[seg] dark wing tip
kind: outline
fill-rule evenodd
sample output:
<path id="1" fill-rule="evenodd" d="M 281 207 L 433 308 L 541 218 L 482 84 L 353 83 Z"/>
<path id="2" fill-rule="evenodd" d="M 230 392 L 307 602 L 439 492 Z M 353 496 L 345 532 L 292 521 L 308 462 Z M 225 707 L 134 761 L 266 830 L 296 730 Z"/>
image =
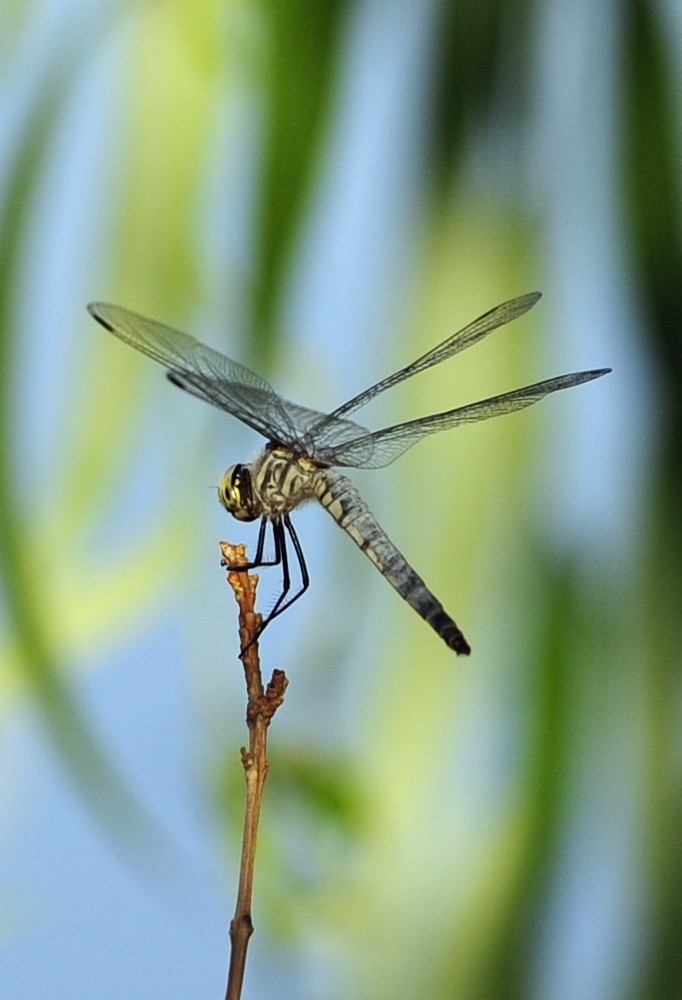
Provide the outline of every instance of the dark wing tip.
<path id="1" fill-rule="evenodd" d="M 113 327 L 103 316 L 100 311 L 100 307 L 106 306 L 104 303 L 94 301 L 87 304 L 87 310 L 101 325 L 111 332 L 115 332 Z"/>
<path id="2" fill-rule="evenodd" d="M 520 311 L 516 315 L 521 315 L 533 308 L 542 297 L 542 293 L 539 291 L 534 291 L 532 292 L 526 293 L 513 300 L 510 300 L 510 304 L 515 304 Z"/>
<path id="3" fill-rule="evenodd" d="M 588 381 L 599 378 L 603 376 L 612 372 L 614 370 L 609 367 L 607 368 L 602 368 L 588 371 L 584 372 L 584 380 Z"/>
<path id="4" fill-rule="evenodd" d="M 542 296 L 542 292 L 534 291 L 519 296 L 506 302 L 489 312 L 493 314 L 497 314 L 501 311 L 506 311 L 505 317 L 498 326 L 518 318 L 526 313 L 535 306 Z"/>
<path id="5" fill-rule="evenodd" d="M 567 375 L 558 377 L 556 380 L 548 380 L 548 385 L 552 385 L 549 391 L 555 391 L 555 389 L 563 389 L 578 386 L 602 377 L 612 372 L 611 367 L 574 372 Z"/>

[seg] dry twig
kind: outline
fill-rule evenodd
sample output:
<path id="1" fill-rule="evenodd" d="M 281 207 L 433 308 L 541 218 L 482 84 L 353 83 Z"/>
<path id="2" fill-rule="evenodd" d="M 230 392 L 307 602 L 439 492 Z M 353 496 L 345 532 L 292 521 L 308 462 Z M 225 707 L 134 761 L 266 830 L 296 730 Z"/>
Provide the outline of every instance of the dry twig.
<path id="1" fill-rule="evenodd" d="M 223 562 L 229 569 L 227 580 L 234 592 L 239 608 L 239 626 L 240 648 L 245 651 L 242 657 L 247 691 L 247 705 L 246 720 L 249 732 L 249 748 L 242 747 L 241 756 L 246 782 L 246 797 L 244 829 L 238 893 L 235 911 L 230 927 L 231 952 L 226 995 L 225 1000 L 238 1000 L 241 996 L 248 942 L 253 930 L 251 906 L 257 834 L 263 788 L 268 770 L 267 751 L 267 729 L 274 714 L 283 701 L 288 681 L 283 671 L 275 669 L 266 689 L 263 685 L 256 634 L 262 617 L 254 611 L 258 576 L 234 569 L 247 563 L 245 546 L 221 542 Z"/>

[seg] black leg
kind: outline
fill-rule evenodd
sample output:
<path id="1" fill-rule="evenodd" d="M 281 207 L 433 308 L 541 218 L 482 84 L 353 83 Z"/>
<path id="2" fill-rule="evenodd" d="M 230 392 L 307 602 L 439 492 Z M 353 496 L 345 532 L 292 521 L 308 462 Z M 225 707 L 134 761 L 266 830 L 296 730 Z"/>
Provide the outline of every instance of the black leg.
<path id="1" fill-rule="evenodd" d="M 270 612 L 264 620 L 251 643 L 241 650 L 240 657 L 260 637 L 267 626 L 272 620 L 292 605 L 308 589 L 310 581 L 301 545 L 297 535 L 288 515 L 284 514 L 283 521 L 273 521 L 273 530 L 275 541 L 276 554 L 280 557 L 277 562 L 281 561 L 283 577 L 282 584 L 282 590 Z M 291 585 L 285 529 L 289 532 L 297 558 L 301 575 L 302 586 L 289 600 L 285 600 L 289 592 Z"/>
<path id="2" fill-rule="evenodd" d="M 301 545 L 289 516 L 285 514 L 283 518 L 284 524 L 291 538 L 297 558 L 301 575 L 301 587 L 297 593 L 286 602 L 280 603 L 285 598 L 285 593 L 283 593 L 267 619 L 268 622 L 281 613 L 291 607 L 294 602 L 298 600 L 309 587 L 310 581 Z"/>
<path id="3" fill-rule="evenodd" d="M 264 566 L 272 566 L 279 565 L 282 559 L 281 548 L 278 544 L 278 536 L 273 522 L 273 532 L 275 544 L 275 558 L 271 561 L 263 560 L 263 554 L 265 545 L 267 524 L 270 522 L 266 515 L 261 520 L 255 557 L 253 561 L 240 566 L 229 566 L 230 570 L 236 572 L 246 571 Z"/>
<path id="4" fill-rule="evenodd" d="M 283 519 L 283 527 L 280 522 L 283 572 L 283 589 L 272 609 L 263 623 L 259 631 L 259 636 L 265 627 L 276 617 L 286 610 L 308 589 L 310 581 L 301 545 L 288 515 L 284 514 Z M 289 532 L 297 558 L 301 574 L 302 586 L 289 600 L 285 600 L 290 588 L 290 577 L 284 527 Z"/>
<path id="5" fill-rule="evenodd" d="M 275 603 L 272 609 L 263 622 L 258 633 L 260 635 L 269 622 L 279 613 L 283 602 L 290 589 L 291 582 L 289 569 L 288 554 L 286 546 L 286 538 L 282 521 L 278 520 L 273 523 L 273 530 L 275 535 L 276 545 L 278 544 L 281 555 L 282 571 L 282 590 Z"/>
<path id="6" fill-rule="evenodd" d="M 290 589 L 290 577 L 284 529 L 281 520 L 277 519 L 272 520 L 273 533 L 275 545 L 275 564 L 282 562 L 282 590 L 272 610 L 261 624 L 254 637 L 240 652 L 240 658 L 260 636 L 273 617 L 278 613 L 278 609 Z"/>

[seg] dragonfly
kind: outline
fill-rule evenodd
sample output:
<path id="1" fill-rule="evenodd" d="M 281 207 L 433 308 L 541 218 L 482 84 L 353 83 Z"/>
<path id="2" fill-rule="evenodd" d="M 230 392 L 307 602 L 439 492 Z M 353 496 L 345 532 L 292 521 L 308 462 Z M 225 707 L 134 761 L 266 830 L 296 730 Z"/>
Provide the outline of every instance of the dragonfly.
<path id="1" fill-rule="evenodd" d="M 247 570 L 265 566 L 281 566 L 282 588 L 270 612 L 262 619 L 257 635 L 304 594 L 310 583 L 303 550 L 290 516 L 294 508 L 317 499 L 400 595 L 457 654 L 469 655 L 470 647 L 460 628 L 384 531 L 349 478 L 337 470 L 344 468 L 375 469 L 386 467 L 417 442 L 431 434 L 469 423 L 521 410 L 550 394 L 602 377 L 612 370 L 605 368 L 569 373 L 449 410 L 370 431 L 349 416 L 387 390 L 469 348 L 500 327 L 525 314 L 542 296 L 534 291 L 494 307 L 408 365 L 391 374 L 328 413 L 302 406 L 281 397 L 259 374 L 183 332 L 119 306 L 95 301 L 88 305 L 89 312 L 108 331 L 165 367 L 170 383 L 232 415 L 264 436 L 267 442 L 249 463 L 232 464 L 219 481 L 218 496 L 225 509 L 240 522 L 260 521 L 255 557 L 250 563 L 232 569 Z M 298 564 L 298 589 L 292 587 L 289 541 Z M 273 535 L 274 557 L 265 559 L 268 525 Z"/>

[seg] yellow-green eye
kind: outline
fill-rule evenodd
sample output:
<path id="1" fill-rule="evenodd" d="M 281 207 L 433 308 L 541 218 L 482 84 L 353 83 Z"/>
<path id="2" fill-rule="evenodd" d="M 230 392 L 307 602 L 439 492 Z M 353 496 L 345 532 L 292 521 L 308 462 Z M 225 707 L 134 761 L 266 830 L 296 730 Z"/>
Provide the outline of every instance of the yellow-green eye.
<path id="1" fill-rule="evenodd" d="M 236 464 L 227 469 L 220 482 L 218 489 L 219 498 L 224 506 L 235 518 L 245 521 L 253 520 L 259 515 L 253 511 L 253 498 L 251 486 L 251 478 L 249 470 L 242 464 Z"/>

